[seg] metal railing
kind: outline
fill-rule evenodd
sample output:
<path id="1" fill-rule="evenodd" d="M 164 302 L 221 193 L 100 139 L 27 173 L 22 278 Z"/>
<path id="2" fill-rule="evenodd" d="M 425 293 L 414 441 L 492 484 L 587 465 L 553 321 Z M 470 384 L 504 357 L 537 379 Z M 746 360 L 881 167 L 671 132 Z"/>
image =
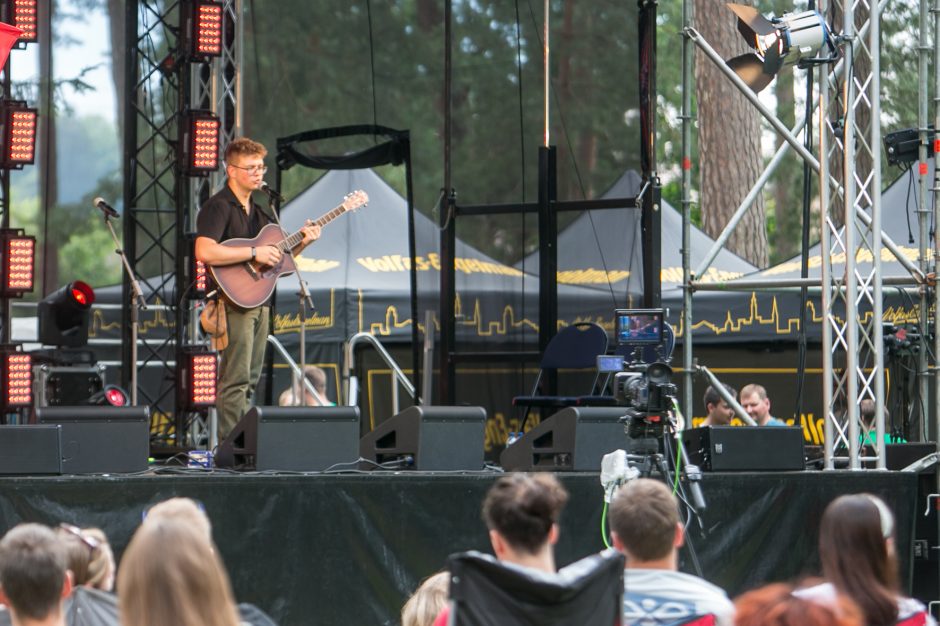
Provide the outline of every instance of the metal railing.
<path id="1" fill-rule="evenodd" d="M 356 406 L 358 402 L 359 383 L 357 378 L 353 373 L 355 361 L 355 349 L 359 343 L 365 342 L 371 344 L 378 354 L 391 370 L 392 407 L 393 415 L 399 413 L 399 385 L 402 386 L 416 404 L 423 404 L 420 398 L 416 397 L 415 388 L 391 355 L 374 335 L 366 332 L 360 332 L 351 336 L 344 344 L 343 376 L 345 403 L 349 406 Z"/>

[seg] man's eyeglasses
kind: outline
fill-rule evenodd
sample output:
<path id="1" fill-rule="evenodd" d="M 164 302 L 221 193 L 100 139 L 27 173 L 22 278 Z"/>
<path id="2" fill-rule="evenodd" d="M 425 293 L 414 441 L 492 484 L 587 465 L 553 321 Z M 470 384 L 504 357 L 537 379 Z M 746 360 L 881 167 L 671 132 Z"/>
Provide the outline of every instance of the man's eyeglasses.
<path id="1" fill-rule="evenodd" d="M 228 165 L 232 167 L 246 171 L 250 174 L 258 174 L 256 173 L 266 174 L 268 170 L 268 167 L 261 165 L 257 165 L 246 167 L 236 165 L 229 163 Z"/>
<path id="2" fill-rule="evenodd" d="M 93 537 L 89 537 L 82 533 L 81 529 L 71 524 L 61 523 L 58 528 L 75 537 L 88 547 L 91 552 L 93 552 L 100 546 L 100 542 Z"/>

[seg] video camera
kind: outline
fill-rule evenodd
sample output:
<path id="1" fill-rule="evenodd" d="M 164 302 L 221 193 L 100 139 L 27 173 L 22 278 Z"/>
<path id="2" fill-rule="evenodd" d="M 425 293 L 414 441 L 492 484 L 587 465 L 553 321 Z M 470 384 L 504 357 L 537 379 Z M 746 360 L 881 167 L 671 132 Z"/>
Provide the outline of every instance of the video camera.
<path id="1" fill-rule="evenodd" d="M 613 374 L 613 394 L 617 405 L 625 407 L 624 424 L 629 440 L 646 441 L 640 448 L 658 447 L 666 424 L 665 413 L 671 409 L 677 392 L 676 386 L 672 382 L 673 370 L 667 363 L 672 357 L 663 350 L 666 340 L 664 332 L 664 309 L 616 309 L 615 314 L 615 334 L 620 354 L 598 356 L 598 370 Z"/>

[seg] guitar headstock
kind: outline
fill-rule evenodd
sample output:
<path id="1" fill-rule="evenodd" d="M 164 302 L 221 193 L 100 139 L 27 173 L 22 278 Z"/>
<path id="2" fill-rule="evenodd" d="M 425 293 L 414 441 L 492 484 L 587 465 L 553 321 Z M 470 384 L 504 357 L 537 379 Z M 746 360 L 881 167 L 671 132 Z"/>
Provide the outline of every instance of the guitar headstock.
<path id="1" fill-rule="evenodd" d="M 345 195 L 342 204 L 345 211 L 353 211 L 359 208 L 367 205 L 369 199 L 367 193 L 362 190 L 357 190 Z"/>

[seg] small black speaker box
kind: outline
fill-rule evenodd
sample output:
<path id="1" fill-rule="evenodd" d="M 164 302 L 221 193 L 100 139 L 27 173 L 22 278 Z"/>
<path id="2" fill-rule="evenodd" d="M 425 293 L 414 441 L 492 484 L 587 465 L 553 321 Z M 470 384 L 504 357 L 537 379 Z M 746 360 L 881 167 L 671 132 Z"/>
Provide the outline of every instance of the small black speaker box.
<path id="1" fill-rule="evenodd" d="M 360 416 L 358 407 L 339 406 L 335 407 L 254 407 L 248 411 L 229 436 L 220 445 L 215 460 L 216 467 L 239 467 L 246 469 L 292 471 L 321 471 L 340 464 L 347 464 L 349 469 L 355 469 L 358 458 L 359 424 Z"/>
<path id="2" fill-rule="evenodd" d="M 622 407 L 568 407 L 550 416 L 501 452 L 500 463 L 505 470 L 514 471 L 546 470 L 551 471 L 600 471 L 603 455 L 626 446 L 625 426 L 618 420 L 626 414 Z"/>
<path id="3" fill-rule="evenodd" d="M 55 425 L 0 425 L 0 475 L 21 475 L 62 474 L 60 434 L 60 427 Z"/>
<path id="4" fill-rule="evenodd" d="M 485 409 L 480 407 L 412 406 L 383 422 L 360 440 L 360 456 L 379 464 L 411 456 L 414 464 L 406 467 L 421 470 L 481 470 L 484 466 L 484 433 L 486 417 Z"/>
<path id="5" fill-rule="evenodd" d="M 798 427 L 753 427 L 707 426 L 683 431 L 682 438 L 690 462 L 708 471 L 798 471 L 804 469 L 803 430 Z"/>
<path id="6" fill-rule="evenodd" d="M 150 424 L 150 408 L 146 406 L 117 407 L 113 406 L 81 406 L 77 407 L 41 407 L 36 409 L 36 421 L 41 424 L 52 424 L 61 426 L 62 473 L 71 474 L 102 473 L 129 473 L 143 471 L 148 468 Z"/>

